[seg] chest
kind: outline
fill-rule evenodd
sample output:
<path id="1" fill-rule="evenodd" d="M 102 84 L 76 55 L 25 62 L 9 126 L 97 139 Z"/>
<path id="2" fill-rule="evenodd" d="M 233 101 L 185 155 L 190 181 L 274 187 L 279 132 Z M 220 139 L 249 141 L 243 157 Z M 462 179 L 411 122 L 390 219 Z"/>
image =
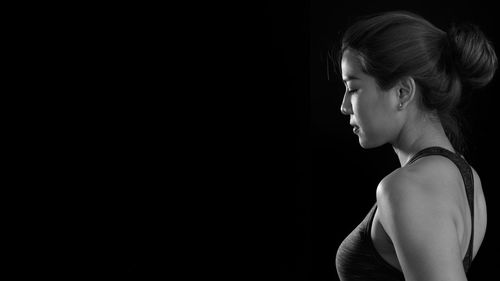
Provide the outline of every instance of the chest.
<path id="1" fill-rule="evenodd" d="M 393 244 L 390 238 L 382 226 L 380 222 L 380 218 L 378 210 L 376 210 L 373 219 L 371 223 L 370 234 L 372 242 L 379 255 L 381 256 L 383 260 L 400 271 L 402 271 L 401 267 L 397 258 L 396 252 Z"/>

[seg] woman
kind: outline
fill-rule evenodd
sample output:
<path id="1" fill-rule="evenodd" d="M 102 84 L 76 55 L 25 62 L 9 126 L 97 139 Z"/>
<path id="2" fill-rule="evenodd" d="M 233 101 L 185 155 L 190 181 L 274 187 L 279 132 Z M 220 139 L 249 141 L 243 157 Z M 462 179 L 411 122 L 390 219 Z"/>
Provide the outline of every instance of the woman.
<path id="1" fill-rule="evenodd" d="M 466 274 L 485 236 L 487 216 L 485 200 L 479 176 L 460 154 L 462 147 L 460 133 L 454 113 L 462 93 L 484 86 L 491 80 L 497 67 L 497 60 L 493 47 L 478 28 L 472 25 L 453 26 L 448 34 L 419 16 L 408 12 L 389 12 L 368 17 L 357 22 L 345 32 L 339 54 L 339 62 L 346 89 L 340 111 L 349 117 L 349 121 L 363 148 L 371 148 L 391 143 L 402 167 L 389 174 L 379 183 L 376 193 L 376 203 L 363 221 L 343 242 L 337 251 L 336 262 L 337 271 L 342 281 L 360 280 L 455 281 L 467 280 Z"/>

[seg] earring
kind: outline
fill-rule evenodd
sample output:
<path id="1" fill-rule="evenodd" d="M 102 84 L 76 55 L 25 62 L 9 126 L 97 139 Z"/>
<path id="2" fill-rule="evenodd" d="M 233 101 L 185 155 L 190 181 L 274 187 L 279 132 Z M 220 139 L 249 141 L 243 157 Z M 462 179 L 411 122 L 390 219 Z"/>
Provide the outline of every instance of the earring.
<path id="1" fill-rule="evenodd" d="M 398 109 L 401 110 L 402 110 L 403 106 L 403 105 L 402 101 L 400 104 L 399 102 Z"/>

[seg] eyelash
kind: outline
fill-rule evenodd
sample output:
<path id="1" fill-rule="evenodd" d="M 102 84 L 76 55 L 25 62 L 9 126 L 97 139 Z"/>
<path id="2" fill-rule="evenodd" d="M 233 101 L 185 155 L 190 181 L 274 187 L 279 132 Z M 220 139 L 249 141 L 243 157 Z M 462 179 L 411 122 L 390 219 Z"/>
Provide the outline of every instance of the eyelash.
<path id="1" fill-rule="evenodd" d="M 355 93 L 357 90 L 358 89 L 351 89 L 353 90 L 348 90 L 348 93 L 351 94 Z"/>

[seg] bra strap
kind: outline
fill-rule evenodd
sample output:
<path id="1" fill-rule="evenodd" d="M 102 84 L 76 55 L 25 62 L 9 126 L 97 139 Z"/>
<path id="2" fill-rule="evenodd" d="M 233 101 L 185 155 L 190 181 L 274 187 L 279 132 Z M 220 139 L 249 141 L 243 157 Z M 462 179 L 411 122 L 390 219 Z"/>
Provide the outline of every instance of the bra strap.
<path id="1" fill-rule="evenodd" d="M 473 249 L 474 227 L 474 181 L 472 169 L 465 159 L 459 153 L 455 153 L 451 151 L 441 147 L 433 146 L 424 149 L 416 153 L 405 166 L 410 164 L 414 162 L 420 158 L 431 155 L 440 155 L 448 158 L 458 167 L 463 179 L 471 215 L 471 236 L 468 249 L 463 261 L 464 268 L 466 273 L 470 267 L 472 263 Z"/>

